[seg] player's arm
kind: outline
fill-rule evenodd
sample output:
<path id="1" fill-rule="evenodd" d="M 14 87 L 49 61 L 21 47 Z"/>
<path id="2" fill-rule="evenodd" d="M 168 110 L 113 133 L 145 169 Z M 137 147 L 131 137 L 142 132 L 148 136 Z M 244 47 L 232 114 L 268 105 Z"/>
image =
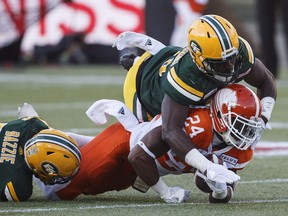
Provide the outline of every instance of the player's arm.
<path id="1" fill-rule="evenodd" d="M 162 129 L 160 125 L 146 134 L 137 144 L 131 151 L 128 157 L 128 159 L 135 171 L 139 178 L 156 192 L 158 193 L 163 200 L 167 203 L 181 203 L 187 201 L 190 195 L 190 191 L 184 189 L 180 187 L 168 187 L 164 181 L 160 178 L 156 164 L 155 159 L 162 155 L 170 149 L 162 140 Z"/>
<path id="2" fill-rule="evenodd" d="M 89 143 L 89 142 L 95 137 L 91 136 L 82 135 L 70 132 L 64 132 L 74 139 L 79 146 L 80 147 L 81 147 Z"/>
<path id="3" fill-rule="evenodd" d="M 32 180 L 32 176 L 28 170 L 24 169 L 22 170 L 18 169 L 17 171 L 16 169 L 16 174 L 12 177 L 10 181 L 6 183 L 6 185 L 1 189 L 0 194 L 0 202 L 3 201 L 9 201 L 16 202 L 27 201 L 31 196 L 33 191 Z"/>
<path id="4" fill-rule="evenodd" d="M 252 86 L 257 88 L 257 94 L 261 101 L 262 109 L 262 116 L 266 124 L 269 120 L 276 100 L 277 95 L 277 91 L 276 82 L 274 77 L 270 71 L 268 70 L 260 60 L 256 58 L 255 63 L 251 69 L 250 73 L 244 78 L 245 82 L 246 82 Z"/>
<path id="5" fill-rule="evenodd" d="M 138 176 L 150 187 L 156 184 L 159 178 L 158 170 L 155 161 L 155 159 L 162 155 L 169 150 L 169 146 L 162 142 L 161 135 L 162 137 L 161 126 L 158 126 L 146 134 L 137 144 L 131 151 L 128 158 Z"/>
<path id="6" fill-rule="evenodd" d="M 195 147 L 188 136 L 183 130 L 184 123 L 188 115 L 189 107 L 179 104 L 174 101 L 166 94 L 163 100 L 161 109 L 162 117 L 162 137 L 164 141 L 165 141 L 181 160 L 185 161 L 185 157 L 187 153 Z"/>

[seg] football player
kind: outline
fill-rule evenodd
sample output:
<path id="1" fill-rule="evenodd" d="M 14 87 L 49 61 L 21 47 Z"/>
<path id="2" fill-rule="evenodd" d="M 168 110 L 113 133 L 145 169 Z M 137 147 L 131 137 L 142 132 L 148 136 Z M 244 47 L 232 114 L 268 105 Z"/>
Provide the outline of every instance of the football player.
<path id="1" fill-rule="evenodd" d="M 208 158 L 213 154 L 212 161 L 218 163 L 218 159 L 214 159 L 216 155 L 231 170 L 235 172 L 244 168 L 253 156 L 253 152 L 263 130 L 261 119 L 261 103 L 257 96 L 251 89 L 239 84 L 233 84 L 225 87 L 218 91 L 211 102 L 210 107 L 199 107 L 191 108 L 185 122 L 185 131 L 200 153 Z M 159 192 L 167 190 L 165 185 L 159 176 L 173 173 L 178 174 L 189 172 L 194 172 L 195 168 L 191 166 L 174 153 L 172 147 L 164 156 L 158 157 L 166 151 L 163 145 L 154 145 L 153 140 L 161 139 L 161 132 L 156 128 L 145 135 L 135 148 L 132 149 L 129 155 L 129 160 L 137 174 L 141 179 L 154 189 Z M 205 171 L 201 166 L 206 166 L 207 160 L 202 160 L 199 156 L 198 161 L 202 165 L 197 169 L 196 176 L 200 176 L 206 184 L 198 184 L 195 178 L 196 186 L 202 191 L 210 193 L 209 197 L 209 201 L 215 203 L 221 202 L 225 203 L 229 201 L 232 197 L 235 185 L 209 179 L 209 172 Z M 161 182 L 162 187 L 155 186 L 153 182 Z"/>
<path id="2" fill-rule="evenodd" d="M 30 104 L 25 104 L 19 110 L 18 115 L 19 119 L 6 123 L 0 123 L 0 140 L 1 144 L 0 161 L 0 201 L 14 201 L 16 202 L 28 200 L 32 194 L 33 190 L 32 179 L 33 174 L 46 184 L 62 183 L 70 180 L 77 172 L 79 168 L 81 153 L 75 141 L 66 134 L 60 131 L 49 128 L 46 122 L 41 119 Z"/>
<path id="3" fill-rule="evenodd" d="M 189 200 L 189 191 L 179 187 L 168 187 L 159 176 L 171 174 L 193 173 L 197 170 L 197 175 L 201 175 L 205 182 L 209 182 L 209 194 L 218 201 L 228 197 L 228 189 L 231 195 L 230 186 L 237 180 L 231 181 L 228 177 L 232 173 L 223 171 L 220 167 L 214 164 L 204 157 L 193 167 L 181 160 L 161 139 L 161 131 L 162 117 L 158 114 L 151 122 L 139 123 L 125 105 L 118 101 L 100 100 L 90 107 L 87 113 L 91 120 L 97 124 L 107 123 L 106 114 L 115 116 L 119 122 L 107 128 L 87 144 L 81 147 L 82 158 L 80 171 L 70 182 L 60 185 L 45 185 L 37 181 L 47 198 L 52 200 L 65 199 L 71 200 L 82 194 L 90 194 L 94 195 L 112 190 L 122 190 L 131 186 L 143 192 L 147 191 L 149 187 L 156 191 L 166 203 L 179 203 Z M 260 102 L 255 93 L 243 86 L 234 84 L 220 91 L 215 99 L 210 111 L 209 107 L 204 106 L 190 109 L 189 115 L 185 123 L 184 129 L 193 142 L 197 144 L 197 148 L 202 155 L 207 156 L 215 154 L 228 164 L 228 168 L 233 170 L 242 169 L 252 158 L 254 148 L 262 129 L 260 120 L 261 108 Z M 207 170 L 209 166 L 215 166 L 214 170 L 218 168 L 225 177 L 216 179 L 211 176 L 207 176 Z M 141 144 L 149 139 L 159 144 L 155 149 Z M 162 187 L 158 188 L 149 182 L 151 178 L 162 182 Z M 219 121 L 223 124 L 221 130 L 217 128 L 215 133 L 213 124 Z M 216 116 L 218 120 L 210 116 L 214 108 L 220 113 Z M 156 158 L 160 151 L 167 152 L 162 157 Z M 229 109 L 217 110 L 220 105 Z M 134 172 L 128 160 L 133 164 Z M 243 112 L 242 106 L 248 107 Z M 230 158 L 235 158 L 232 164 Z M 214 197 L 215 192 L 218 196 Z M 237 107 L 234 109 L 235 103 Z"/>
<path id="4" fill-rule="evenodd" d="M 205 105 L 218 89 L 228 84 L 243 81 L 252 86 L 257 88 L 257 95 L 261 99 L 263 127 L 264 129 L 269 120 L 276 100 L 276 85 L 275 80 L 272 74 L 262 63 L 259 59 L 255 58 L 249 43 L 238 35 L 236 30 L 230 22 L 220 16 L 214 15 L 205 15 L 195 20 L 192 24 L 188 31 L 188 40 L 187 47 L 183 48 L 171 46 L 166 46 L 150 37 L 132 32 L 125 32 L 119 35 L 114 44 L 118 50 L 133 46 L 144 49 L 146 51 L 140 58 L 133 55 L 125 55 L 120 58 L 120 62 L 128 71 L 124 84 L 124 96 L 125 102 L 130 109 L 140 121 L 148 121 L 156 115 L 161 113 L 162 117 L 162 138 L 181 159 L 191 165 L 196 163 L 201 156 L 188 136 L 182 129 L 184 123 L 189 111 L 189 107 L 199 105 Z M 156 187 L 158 182 L 154 182 Z M 145 141 L 142 145 L 146 145 Z"/>

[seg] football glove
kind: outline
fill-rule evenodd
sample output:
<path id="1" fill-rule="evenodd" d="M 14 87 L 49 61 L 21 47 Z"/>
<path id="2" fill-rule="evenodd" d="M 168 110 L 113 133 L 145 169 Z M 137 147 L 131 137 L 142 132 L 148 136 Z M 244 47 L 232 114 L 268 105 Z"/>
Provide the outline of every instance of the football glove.
<path id="1" fill-rule="evenodd" d="M 26 117 L 39 117 L 38 113 L 35 110 L 31 104 L 25 103 L 24 104 L 22 107 L 18 107 L 18 113 L 17 111 L 18 119 L 20 119 Z"/>
<path id="2" fill-rule="evenodd" d="M 230 186 L 228 186 L 225 190 L 221 192 L 219 190 L 218 192 L 214 191 L 211 194 L 210 192 L 209 198 L 209 202 L 212 203 L 228 203 L 233 197 L 233 188 Z"/>
<path id="3" fill-rule="evenodd" d="M 87 115 L 90 119 L 92 121 L 97 125 L 102 125 L 108 122 L 108 116 L 113 116 L 123 125 L 125 129 L 131 132 L 132 129 L 139 124 L 138 120 L 124 103 L 120 101 L 114 100 L 104 99 L 100 99 L 102 100 L 98 100 L 91 106 L 89 108 L 86 112 Z"/>
<path id="4" fill-rule="evenodd" d="M 190 195 L 191 191 L 183 189 L 183 188 L 176 186 L 178 187 L 169 187 L 165 194 L 160 197 L 167 203 L 170 204 L 177 204 L 185 202 L 187 202 L 190 197 Z"/>
<path id="5" fill-rule="evenodd" d="M 240 176 L 235 173 L 232 171 L 227 169 L 227 167 L 225 167 L 225 165 L 216 164 L 212 162 L 210 162 L 207 168 L 206 172 L 206 176 L 208 180 L 221 183 L 231 183 L 236 182 L 240 180 Z"/>
<path id="6" fill-rule="evenodd" d="M 198 150 L 194 148 L 187 153 L 185 157 L 185 162 L 190 165 L 198 169 L 203 173 L 206 175 L 209 180 L 218 182 L 223 183 L 231 183 L 236 182 L 241 179 L 238 175 L 233 172 L 229 170 L 225 166 L 218 164 L 216 164 L 209 160 L 201 154 Z M 213 161 L 218 160 L 216 155 L 213 155 L 213 160 Z"/>
<path id="7" fill-rule="evenodd" d="M 208 179 L 207 176 L 202 173 L 198 170 L 195 172 L 195 176 L 199 176 L 200 177 L 205 181 L 208 186 L 212 191 L 221 192 L 227 188 L 227 184 L 226 183 L 222 183 L 214 181 Z"/>
<path id="8" fill-rule="evenodd" d="M 138 33 L 129 31 L 124 31 L 126 32 L 123 32 L 118 36 L 114 42 L 112 47 L 116 47 L 119 50 L 123 50 L 124 48 L 131 47 L 137 47 L 151 53 L 153 55 L 157 54 L 160 50 L 166 47 L 163 43 L 160 42 L 155 39 L 143 34 Z"/>

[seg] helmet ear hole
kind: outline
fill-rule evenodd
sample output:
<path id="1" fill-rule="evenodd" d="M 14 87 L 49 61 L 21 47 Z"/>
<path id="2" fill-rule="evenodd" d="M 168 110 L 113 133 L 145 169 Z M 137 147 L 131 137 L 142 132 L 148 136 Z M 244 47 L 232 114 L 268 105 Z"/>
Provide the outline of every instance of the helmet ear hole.
<path id="1" fill-rule="evenodd" d="M 217 111 L 217 117 L 220 118 L 221 118 L 221 114 L 220 111 Z"/>

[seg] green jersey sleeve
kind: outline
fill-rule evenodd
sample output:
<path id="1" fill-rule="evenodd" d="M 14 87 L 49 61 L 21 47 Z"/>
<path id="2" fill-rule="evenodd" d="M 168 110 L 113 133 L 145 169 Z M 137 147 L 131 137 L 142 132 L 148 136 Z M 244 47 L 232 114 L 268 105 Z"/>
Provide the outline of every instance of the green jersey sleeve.
<path id="1" fill-rule="evenodd" d="M 215 82 L 214 80 L 210 79 L 206 76 L 204 76 L 202 70 L 201 72 L 193 61 L 191 56 L 187 49 L 183 49 L 175 58 L 167 68 L 167 72 L 166 79 L 163 80 L 163 88 L 165 89 L 165 93 L 170 97 L 176 102 L 180 104 L 188 106 L 199 105 L 205 105 L 206 99 L 210 96 L 218 89 L 219 83 Z"/>
<path id="2" fill-rule="evenodd" d="M 239 82 L 245 76 L 248 74 L 252 66 L 254 65 L 255 61 L 255 57 L 252 49 L 248 42 L 244 39 L 240 37 L 239 36 L 240 46 L 241 66 L 241 68 L 239 69 L 237 81 L 235 82 Z"/>

